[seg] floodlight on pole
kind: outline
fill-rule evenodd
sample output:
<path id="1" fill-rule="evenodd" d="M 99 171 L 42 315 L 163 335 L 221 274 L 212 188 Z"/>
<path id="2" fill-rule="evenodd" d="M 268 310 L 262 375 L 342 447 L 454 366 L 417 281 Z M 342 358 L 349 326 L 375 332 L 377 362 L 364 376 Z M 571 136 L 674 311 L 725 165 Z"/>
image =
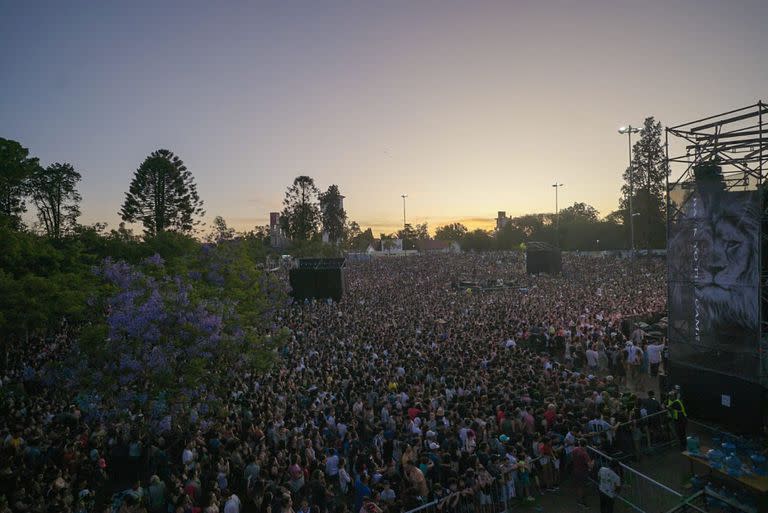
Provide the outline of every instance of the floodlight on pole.
<path id="1" fill-rule="evenodd" d="M 559 248 L 559 215 L 558 196 L 558 192 L 559 188 L 563 187 L 565 185 L 556 181 L 552 186 L 555 190 L 556 214 L 556 243 Z"/>
<path id="2" fill-rule="evenodd" d="M 403 220 L 404 230 L 406 227 L 406 198 L 408 197 L 407 194 L 402 194 L 401 196 L 403 200 Z"/>
<path id="3" fill-rule="evenodd" d="M 634 175 L 632 167 L 632 148 L 631 135 L 634 133 L 639 133 L 641 129 L 628 125 L 626 126 L 621 126 L 618 130 L 618 134 L 627 134 L 628 138 L 629 156 L 629 203 L 630 239 L 630 247 L 632 256 L 634 256 L 635 249 L 634 234 L 634 220 L 635 214 L 633 211 L 633 194 L 634 196 L 633 184 L 634 180 L 633 175 Z"/>

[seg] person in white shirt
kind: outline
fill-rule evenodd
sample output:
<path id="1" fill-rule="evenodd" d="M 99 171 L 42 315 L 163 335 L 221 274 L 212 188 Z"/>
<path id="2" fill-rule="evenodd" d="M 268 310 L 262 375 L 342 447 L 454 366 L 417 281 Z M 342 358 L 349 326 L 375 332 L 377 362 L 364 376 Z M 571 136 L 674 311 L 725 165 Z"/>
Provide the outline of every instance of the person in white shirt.
<path id="1" fill-rule="evenodd" d="M 338 454 L 334 450 L 333 454 L 328 455 L 325 462 L 325 471 L 328 478 L 336 479 L 338 475 L 339 471 L 339 458 Z"/>
<path id="2" fill-rule="evenodd" d="M 662 357 L 662 352 L 664 348 L 663 340 L 660 344 L 649 344 L 646 348 L 648 358 L 648 362 L 650 369 L 651 376 L 655 377 L 658 376 L 658 371 L 659 367 Z"/>
<path id="3" fill-rule="evenodd" d="M 239 498 L 236 494 L 232 494 L 226 502 L 222 513 L 240 513 L 241 509 L 241 502 Z"/>
<path id="4" fill-rule="evenodd" d="M 621 480 L 618 474 L 614 471 L 618 469 L 618 463 L 613 460 L 611 467 L 605 466 L 601 467 L 598 472 L 600 499 L 600 509 L 601 513 L 613 513 L 614 502 L 616 494 L 621 486 Z"/>

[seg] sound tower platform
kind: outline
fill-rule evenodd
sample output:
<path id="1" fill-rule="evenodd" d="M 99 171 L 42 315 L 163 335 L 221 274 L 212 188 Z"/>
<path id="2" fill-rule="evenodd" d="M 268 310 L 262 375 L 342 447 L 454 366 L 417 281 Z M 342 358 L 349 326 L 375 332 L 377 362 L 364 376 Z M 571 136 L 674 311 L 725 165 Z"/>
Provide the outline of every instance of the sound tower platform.
<path id="1" fill-rule="evenodd" d="M 768 417 L 768 344 L 768 259 L 765 175 L 768 171 L 768 105 L 759 102 L 754 105 L 666 129 L 666 161 L 669 171 L 667 187 L 667 226 L 669 386 L 679 385 L 689 415 L 717 423 L 735 432 L 758 433 Z"/>

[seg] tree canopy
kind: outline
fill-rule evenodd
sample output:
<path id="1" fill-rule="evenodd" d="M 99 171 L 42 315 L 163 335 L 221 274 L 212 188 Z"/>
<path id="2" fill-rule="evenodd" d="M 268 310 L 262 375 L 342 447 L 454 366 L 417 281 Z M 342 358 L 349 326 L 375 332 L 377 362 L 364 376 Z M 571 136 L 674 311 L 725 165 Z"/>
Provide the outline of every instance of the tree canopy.
<path id="1" fill-rule="evenodd" d="M 0 138 L 0 222 L 15 229 L 23 227 L 22 214 L 26 211 L 25 198 L 27 191 L 27 181 L 30 175 L 39 168 L 38 158 L 29 157 L 29 150 L 16 141 Z"/>
<path id="2" fill-rule="evenodd" d="M 341 241 L 344 236 L 347 215 L 343 207 L 343 197 L 340 192 L 338 186 L 334 184 L 329 186 L 326 192 L 319 194 L 319 200 L 323 230 L 327 233 L 329 241 L 335 244 Z"/>
<path id="3" fill-rule="evenodd" d="M 167 149 L 160 149 L 152 153 L 146 158 L 135 172 L 120 213 L 123 220 L 130 223 L 140 222 L 146 234 L 153 235 L 169 230 L 188 233 L 200 222 L 198 218 L 204 215 L 203 203 L 199 196 L 193 177 L 180 158 Z"/>
<path id="4" fill-rule="evenodd" d="M 280 217 L 281 227 L 286 235 L 294 241 L 307 241 L 317 234 L 321 218 L 318 203 L 319 190 L 311 177 L 302 175 L 295 178 L 292 184 L 286 191 L 283 202 L 284 208 Z"/>
<path id="5" fill-rule="evenodd" d="M 38 219 L 48 236 L 57 239 L 65 233 L 70 232 L 77 226 L 77 219 L 80 215 L 80 205 L 81 197 L 77 189 L 77 184 L 81 180 L 81 176 L 70 163 L 55 163 L 44 169 L 39 166 L 29 177 L 28 187 L 32 201 L 36 207 Z"/>

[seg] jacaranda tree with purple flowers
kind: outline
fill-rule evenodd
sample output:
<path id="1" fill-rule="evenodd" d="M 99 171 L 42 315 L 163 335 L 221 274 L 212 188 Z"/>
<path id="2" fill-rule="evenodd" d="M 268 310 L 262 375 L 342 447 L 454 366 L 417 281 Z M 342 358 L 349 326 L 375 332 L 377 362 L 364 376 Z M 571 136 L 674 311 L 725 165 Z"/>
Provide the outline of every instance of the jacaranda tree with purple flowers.
<path id="1" fill-rule="evenodd" d="M 103 281 L 102 294 L 91 301 L 95 322 L 83 332 L 72 362 L 58 368 L 59 378 L 80 392 L 78 403 L 90 412 L 107 415 L 128 411 L 140 411 L 152 418 L 159 429 L 170 422 L 168 416 L 174 406 L 220 397 L 226 377 L 239 370 L 253 371 L 269 363 L 272 354 L 270 343 L 280 339 L 269 334 L 275 327 L 271 318 L 272 311 L 283 299 L 281 289 L 259 270 L 246 245 L 234 240 L 215 244 L 201 244 L 195 253 L 169 265 L 157 253 L 137 264 L 107 258 L 92 271 Z"/>

